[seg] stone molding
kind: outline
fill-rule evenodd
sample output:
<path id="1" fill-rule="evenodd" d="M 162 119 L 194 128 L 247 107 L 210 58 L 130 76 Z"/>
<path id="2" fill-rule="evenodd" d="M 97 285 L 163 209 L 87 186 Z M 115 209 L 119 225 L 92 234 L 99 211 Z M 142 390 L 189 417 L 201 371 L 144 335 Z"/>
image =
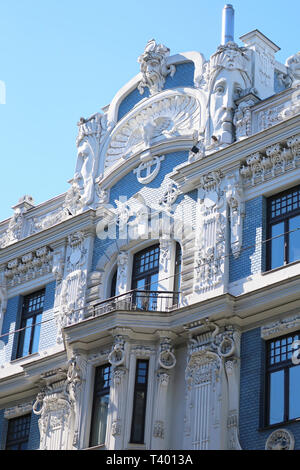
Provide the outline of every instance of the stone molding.
<path id="1" fill-rule="evenodd" d="M 289 171 L 294 170 L 300 166 L 300 135 L 295 135 L 285 141 L 271 145 L 264 150 L 251 155 L 242 164 L 240 171 L 244 187 L 255 186 L 282 175 Z"/>
<path id="2" fill-rule="evenodd" d="M 7 283 L 7 287 L 12 287 L 42 276 L 46 274 L 51 273 L 53 265 L 53 251 L 49 246 L 45 246 L 28 253 L 19 258 L 15 258 L 7 263 L 4 274 Z"/>
<path id="3" fill-rule="evenodd" d="M 300 329 L 300 315 L 296 315 L 289 317 L 273 322 L 261 327 L 261 337 L 266 340 L 268 340 L 280 336 L 287 334 L 296 330 Z"/>

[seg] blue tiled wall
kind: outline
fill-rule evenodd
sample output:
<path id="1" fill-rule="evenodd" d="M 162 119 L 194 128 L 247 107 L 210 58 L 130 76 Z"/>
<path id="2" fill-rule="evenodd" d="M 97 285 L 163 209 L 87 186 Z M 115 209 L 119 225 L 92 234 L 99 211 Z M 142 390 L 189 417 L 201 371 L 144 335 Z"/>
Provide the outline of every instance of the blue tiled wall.
<path id="1" fill-rule="evenodd" d="M 230 259 L 230 282 L 234 282 L 254 274 L 264 271 L 265 263 L 265 245 L 262 243 L 265 238 L 265 218 L 266 214 L 265 205 L 265 198 L 261 196 L 246 202 L 245 207 L 246 214 L 244 219 L 243 228 L 243 244 L 240 256 L 236 260 L 231 254 Z"/>
<path id="2" fill-rule="evenodd" d="M 118 200 L 120 195 L 125 196 L 129 199 L 131 197 L 143 188 L 146 187 L 150 189 L 156 189 L 161 187 L 164 179 L 168 174 L 172 172 L 175 167 L 179 165 L 188 160 L 188 151 L 181 151 L 170 153 L 165 155 L 165 159 L 161 162 L 161 166 L 160 171 L 158 175 L 150 184 L 144 185 L 138 182 L 136 176 L 132 171 L 124 177 L 114 186 L 112 188 L 110 192 L 110 203 L 113 204 L 115 200 Z M 157 198 L 157 195 L 153 196 Z"/>
<path id="3" fill-rule="evenodd" d="M 194 71 L 195 67 L 193 62 L 187 62 L 182 64 L 176 65 L 176 71 L 174 76 L 172 77 L 168 75 L 164 86 L 164 90 L 167 89 L 179 87 L 194 87 Z M 127 113 L 138 103 L 143 99 L 149 97 L 149 89 L 147 88 L 144 89 L 144 93 L 141 95 L 137 88 L 136 88 L 124 98 L 119 107 L 118 114 L 118 122 Z"/>
<path id="4" fill-rule="evenodd" d="M 180 152 L 175 152 L 165 155 L 165 160 L 161 162 L 161 168 L 159 174 L 151 183 L 144 185 L 139 183 L 136 176 L 132 171 L 120 180 L 110 191 L 110 204 L 116 207 L 115 200 L 119 200 L 120 196 L 126 197 L 128 199 L 140 191 L 143 190 L 148 204 L 152 201 L 157 203 L 163 193 L 168 182 L 170 181 L 167 176 L 177 166 L 188 160 L 188 151 L 182 151 Z M 96 237 L 94 245 L 94 250 L 92 266 L 92 270 L 95 270 L 99 260 L 104 254 L 110 245 L 116 243 L 115 240 L 111 240 L 109 239 L 103 240 Z M 193 191 L 190 196 L 186 194 L 185 199 L 182 195 L 176 202 L 177 205 L 181 203 L 186 203 L 191 200 L 197 200 L 197 191 Z M 191 219 L 193 216 L 193 212 L 189 211 L 188 215 Z"/>
<path id="5" fill-rule="evenodd" d="M 38 416 L 33 413 L 32 413 L 31 417 L 30 434 L 28 444 L 28 449 L 31 450 L 38 450 L 40 445 L 40 434 L 38 424 L 39 416 Z"/>
<path id="6" fill-rule="evenodd" d="M 1 450 L 5 448 L 6 441 L 7 423 L 5 422 L 4 415 L 4 409 L 0 410 L 0 448 Z"/>
<path id="7" fill-rule="evenodd" d="M 8 362 L 16 358 L 18 339 L 18 334 L 8 334 L 19 328 L 20 324 L 20 319 L 22 304 L 22 296 L 16 296 L 8 300 L 6 313 L 5 313 L 1 335 L 2 335 L 1 340 L 5 344 L 4 348 L 1 352 L 0 360 L 4 362 Z M 51 282 L 45 288 L 45 301 L 42 321 L 50 320 L 41 325 L 39 348 L 39 351 L 55 345 L 56 341 L 56 324 L 54 320 L 52 320 L 53 316 L 52 309 L 54 305 L 55 290 L 56 282 Z"/>
<path id="8" fill-rule="evenodd" d="M 16 296 L 8 300 L 7 307 L 4 317 L 3 325 L 1 335 L 5 335 L 1 339 L 4 343 L 5 346 L 3 350 L 4 352 L 4 362 L 8 362 L 16 356 L 17 342 L 16 335 L 12 333 L 19 327 L 19 321 L 18 317 L 20 310 L 22 301 L 20 296 Z"/>
<path id="9" fill-rule="evenodd" d="M 276 429 L 280 429 L 281 427 L 264 430 L 260 430 L 263 424 L 264 404 L 263 400 L 265 384 L 264 380 L 265 376 L 265 343 L 261 338 L 260 328 L 246 332 L 242 335 L 241 348 L 241 365 L 240 388 L 240 441 L 242 449 L 247 450 L 264 450 L 267 438 Z M 290 430 L 293 434 L 295 438 L 295 449 L 300 450 L 300 423 L 294 423 L 289 425 L 284 425 L 284 428 Z"/>

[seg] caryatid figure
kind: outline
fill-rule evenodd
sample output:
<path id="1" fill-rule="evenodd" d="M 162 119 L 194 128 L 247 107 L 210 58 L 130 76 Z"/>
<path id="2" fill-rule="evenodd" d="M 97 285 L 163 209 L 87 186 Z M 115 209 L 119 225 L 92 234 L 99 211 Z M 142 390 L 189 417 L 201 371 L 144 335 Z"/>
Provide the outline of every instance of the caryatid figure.
<path id="1" fill-rule="evenodd" d="M 106 130 L 106 117 L 100 113 L 97 113 L 87 119 L 81 118 L 78 124 L 79 128 L 79 133 L 76 142 L 78 150 L 78 157 L 74 179 L 78 184 L 81 191 L 82 200 L 85 207 L 93 203 L 94 197 L 94 182 L 99 148 L 101 141 L 101 139 Z"/>
<path id="2" fill-rule="evenodd" d="M 251 61 L 247 54 L 248 52 L 246 48 L 240 48 L 235 42 L 229 42 L 218 48 L 217 52 L 211 56 L 210 61 L 205 64 L 205 68 L 202 80 L 202 85 L 203 91 L 207 93 L 207 102 L 206 115 L 207 117 L 205 142 L 207 147 L 213 145 L 220 147 L 230 144 L 235 141 L 235 134 L 233 121 L 236 105 L 236 101 L 252 89 L 251 70 Z"/>

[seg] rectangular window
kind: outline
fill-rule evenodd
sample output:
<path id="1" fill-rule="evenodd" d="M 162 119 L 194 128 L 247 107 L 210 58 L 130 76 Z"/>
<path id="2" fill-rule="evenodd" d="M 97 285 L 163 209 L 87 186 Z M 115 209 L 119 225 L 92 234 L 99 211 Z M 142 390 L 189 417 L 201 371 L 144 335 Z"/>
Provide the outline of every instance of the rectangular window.
<path id="1" fill-rule="evenodd" d="M 38 351 L 41 323 L 45 297 L 45 289 L 26 296 L 25 295 L 23 301 L 21 321 L 18 344 L 17 358 L 24 357 Z"/>
<path id="2" fill-rule="evenodd" d="M 269 240 L 267 247 L 268 255 L 267 269 L 272 269 L 300 260 L 300 186 L 289 190 L 272 197 L 268 201 L 268 233 L 267 237 Z"/>
<path id="3" fill-rule="evenodd" d="M 135 254 L 133 264 L 132 289 L 136 290 L 134 297 L 134 301 L 138 309 L 152 311 L 157 311 L 158 307 L 157 300 L 158 281 L 159 271 L 159 262 L 160 250 L 159 245 L 154 245 Z"/>
<path id="4" fill-rule="evenodd" d="M 292 347 L 294 342 L 300 340 L 300 332 L 286 336 L 267 342 L 267 411 L 266 424 L 269 425 L 283 423 L 300 417 L 299 393 L 300 387 L 300 365 L 293 365 L 292 358 L 293 351 Z"/>
<path id="5" fill-rule="evenodd" d="M 96 368 L 95 375 L 94 397 L 93 401 L 92 422 L 91 426 L 90 443 L 90 447 L 92 447 L 105 444 L 107 422 L 109 402 L 109 398 L 111 381 L 111 365 L 107 364 Z"/>
<path id="6" fill-rule="evenodd" d="M 8 427 L 6 445 L 5 450 L 27 450 L 30 430 L 31 414 L 15 418 L 10 419 L 8 423 Z"/>
<path id="7" fill-rule="evenodd" d="M 145 360 L 138 360 L 137 363 L 136 369 L 135 388 L 134 393 L 133 412 L 131 432 L 131 443 L 135 443 L 142 444 L 144 443 L 145 419 L 146 413 L 147 389 L 148 383 L 148 373 L 149 361 Z"/>

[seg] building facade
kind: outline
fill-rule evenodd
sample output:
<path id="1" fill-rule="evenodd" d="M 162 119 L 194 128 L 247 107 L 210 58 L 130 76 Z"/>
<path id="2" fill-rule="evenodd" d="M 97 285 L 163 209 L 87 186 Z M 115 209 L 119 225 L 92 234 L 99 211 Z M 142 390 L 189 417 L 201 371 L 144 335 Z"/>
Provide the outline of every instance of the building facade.
<path id="1" fill-rule="evenodd" d="M 241 37 L 242 46 L 234 42 L 232 6 L 225 6 L 222 43 L 208 61 L 199 51 L 171 55 L 168 48 L 152 39 L 138 59 L 141 72 L 117 92 L 112 102 L 99 113 L 78 122 L 77 161 L 74 176 L 66 193 L 37 206 L 29 195 L 22 197 L 13 209 L 13 217 L 0 223 L 0 449 L 42 449 L 46 450 L 89 449 L 185 449 L 189 450 L 220 449 L 300 449 L 300 367 L 297 354 L 300 333 L 300 52 L 281 64 L 276 59 L 277 46 L 257 29 Z"/>

